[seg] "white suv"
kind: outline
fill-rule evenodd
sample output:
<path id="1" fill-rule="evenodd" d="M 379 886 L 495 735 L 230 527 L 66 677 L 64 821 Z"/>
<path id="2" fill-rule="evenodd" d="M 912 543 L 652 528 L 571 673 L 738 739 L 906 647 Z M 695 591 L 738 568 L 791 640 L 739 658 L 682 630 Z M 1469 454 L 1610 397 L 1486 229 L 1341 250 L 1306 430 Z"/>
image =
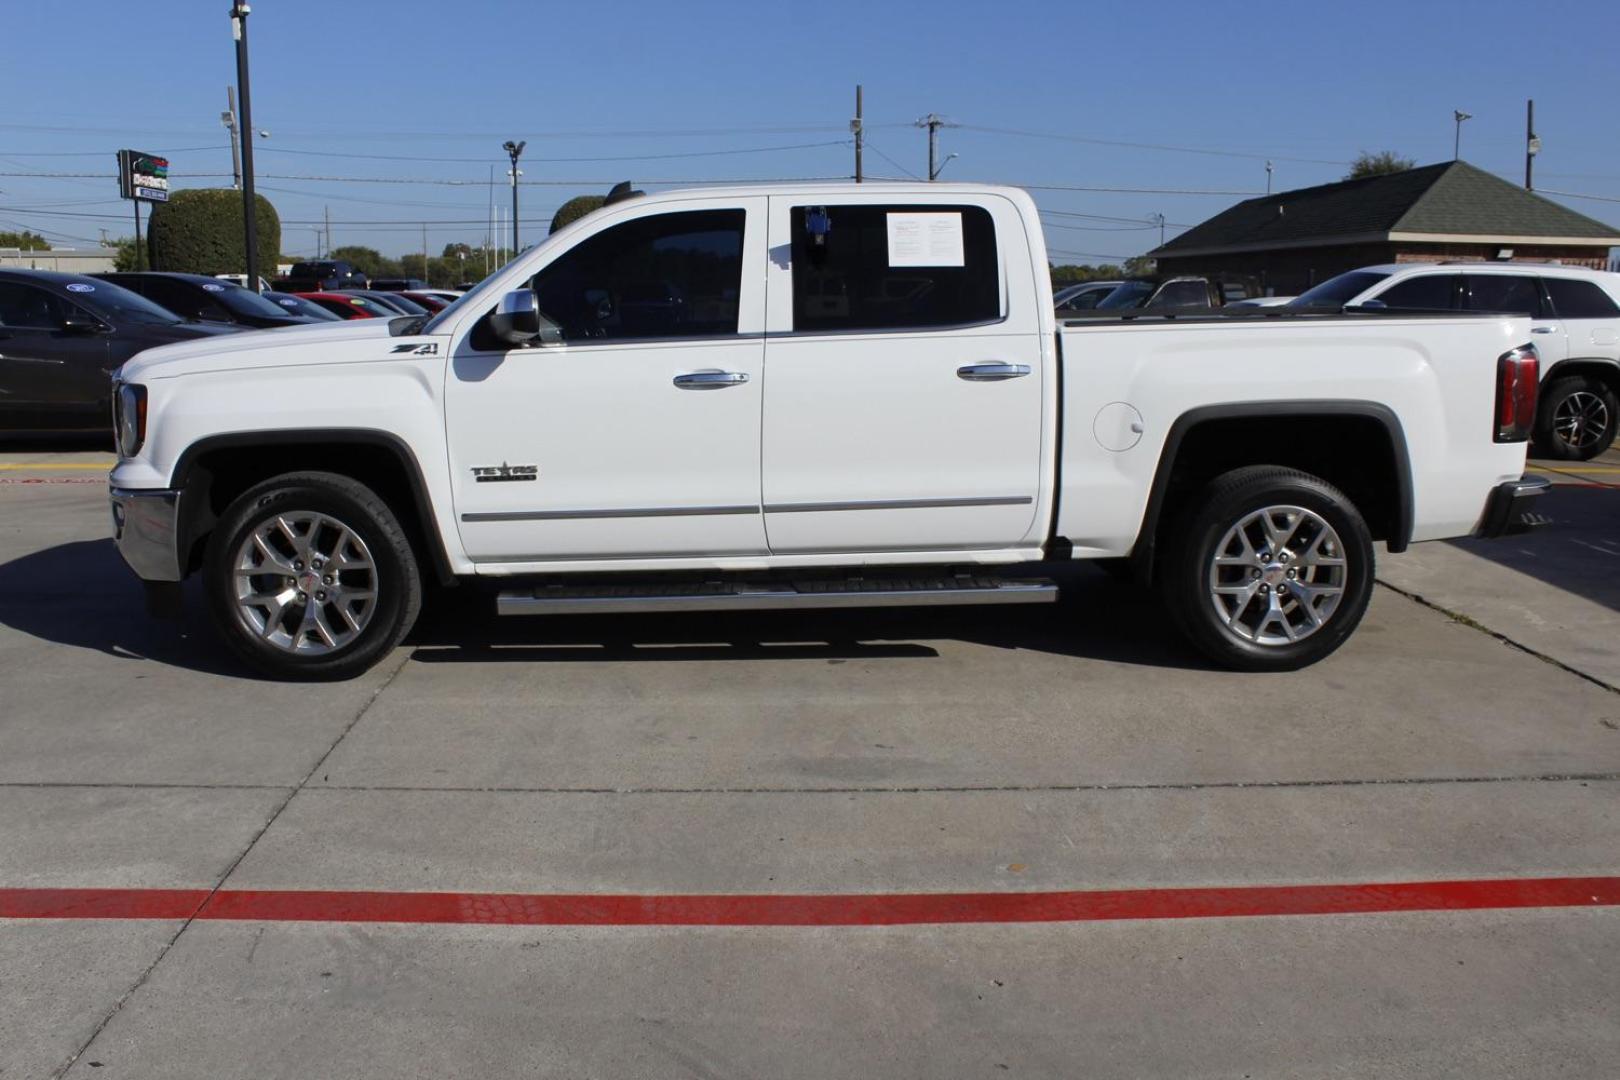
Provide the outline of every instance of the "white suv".
<path id="1" fill-rule="evenodd" d="M 1343 273 L 1305 292 L 1289 305 L 1296 308 L 1384 307 L 1393 309 L 1486 311 L 1531 315 L 1535 343 L 1541 358 L 1542 386 L 1534 438 L 1543 455 L 1570 460 L 1587 460 L 1603 452 L 1614 441 L 1620 421 L 1620 273 L 1548 264 L 1516 263 L 1411 263 L 1374 266 Z"/>

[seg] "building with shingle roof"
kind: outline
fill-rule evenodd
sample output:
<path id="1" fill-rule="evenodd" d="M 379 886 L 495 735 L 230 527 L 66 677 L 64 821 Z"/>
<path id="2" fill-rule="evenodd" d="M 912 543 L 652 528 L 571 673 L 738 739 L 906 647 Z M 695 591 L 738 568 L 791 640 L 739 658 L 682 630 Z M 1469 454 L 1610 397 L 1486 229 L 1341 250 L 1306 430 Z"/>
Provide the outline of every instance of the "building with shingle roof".
<path id="1" fill-rule="evenodd" d="M 1467 163 L 1451 161 L 1376 177 L 1349 180 L 1244 200 L 1150 252 L 1162 274 L 1231 274 L 1258 278 L 1266 291 L 1279 295 L 1294 294 L 1341 272 L 1367 265 L 1402 262 L 1514 260 L 1607 268 L 1611 247 L 1620 246 L 1620 231 Z"/>

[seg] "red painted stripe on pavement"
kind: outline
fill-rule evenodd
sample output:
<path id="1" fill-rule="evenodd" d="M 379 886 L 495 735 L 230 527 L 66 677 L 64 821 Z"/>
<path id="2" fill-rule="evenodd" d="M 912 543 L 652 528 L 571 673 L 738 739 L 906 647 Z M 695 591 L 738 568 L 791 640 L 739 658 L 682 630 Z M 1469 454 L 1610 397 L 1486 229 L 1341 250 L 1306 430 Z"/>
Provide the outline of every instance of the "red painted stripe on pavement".
<path id="1" fill-rule="evenodd" d="M 101 919 L 186 919 L 196 914 L 210 895 L 209 889 L 113 889 L 75 888 L 61 889 L 0 888 L 0 918 Z"/>
<path id="2" fill-rule="evenodd" d="M 117 919 L 172 919 L 192 916 L 206 920 L 359 922 L 432 924 L 658 926 L 846 926 L 973 923 L 1059 922 L 1608 906 L 1620 905 L 1620 876 L 1418 882 L 987 893 L 740 895 L 423 893 L 354 891 L 224 890 L 209 895 L 206 890 L 0 889 L 0 918 Z"/>

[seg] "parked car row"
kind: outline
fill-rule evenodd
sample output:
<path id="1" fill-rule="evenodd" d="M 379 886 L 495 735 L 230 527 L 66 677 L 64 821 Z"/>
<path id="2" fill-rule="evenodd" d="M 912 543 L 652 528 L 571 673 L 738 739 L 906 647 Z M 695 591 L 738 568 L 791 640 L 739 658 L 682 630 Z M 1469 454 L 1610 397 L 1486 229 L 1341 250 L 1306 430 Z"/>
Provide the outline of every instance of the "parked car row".
<path id="1" fill-rule="evenodd" d="M 18 269 L 0 271 L 0 431 L 97 431 L 110 427 L 110 376 L 121 364 L 145 348 L 206 336 L 287 328 L 357 318 L 396 318 L 402 315 L 425 316 L 443 309 L 457 294 L 436 290 L 252 291 L 224 276 L 161 272 L 118 272 L 84 275 Z M 378 284 L 423 284 L 411 280 Z"/>

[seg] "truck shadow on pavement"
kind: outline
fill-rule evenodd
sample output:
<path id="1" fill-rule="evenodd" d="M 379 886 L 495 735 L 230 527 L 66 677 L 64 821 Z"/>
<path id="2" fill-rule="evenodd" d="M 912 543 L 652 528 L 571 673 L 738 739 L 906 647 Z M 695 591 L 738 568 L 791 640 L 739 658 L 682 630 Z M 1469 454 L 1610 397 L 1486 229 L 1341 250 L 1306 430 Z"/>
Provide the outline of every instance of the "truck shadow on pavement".
<path id="1" fill-rule="evenodd" d="M 938 659 L 940 652 L 928 642 L 941 640 L 1162 668 L 1208 668 L 1170 629 L 1156 597 L 1117 583 L 1089 566 L 1065 568 L 1065 593 L 1060 603 L 1030 606 L 737 613 L 709 616 L 643 615 L 498 618 L 494 613 L 494 584 L 474 583 L 432 593 L 407 643 L 417 663 L 574 663 L 638 661 Z M 216 639 L 196 579 L 187 584 L 184 617 L 176 622 L 147 615 L 141 587 L 122 562 L 111 539 L 67 542 L 0 565 L 0 624 L 45 641 L 217 675 L 254 678 Z"/>
<path id="2" fill-rule="evenodd" d="M 621 615 L 499 618 L 493 614 L 495 586 L 479 583 L 438 594 L 410 639 L 417 663 L 583 662 L 796 659 L 934 659 L 941 654 L 930 642 L 948 640 L 991 647 L 1164 668 L 1208 668 L 1171 629 L 1156 596 L 1117 583 L 1101 572 L 1083 565 L 1064 569 L 1062 599 L 1056 604 L 966 607 L 850 609 L 834 611 L 717 613 L 710 615 Z"/>
<path id="3" fill-rule="evenodd" d="M 0 624 L 49 642 L 94 650 L 121 658 L 152 661 L 210 674 L 242 675 L 246 672 L 213 636 L 196 589 L 188 589 L 186 617 L 176 622 L 147 615 L 142 587 L 122 561 L 111 538 L 71 542 L 36 552 L 0 565 Z"/>
<path id="4" fill-rule="evenodd" d="M 1536 511 L 1552 519 L 1550 523 L 1527 534 L 1491 540 L 1453 540 L 1454 546 L 1493 564 L 1516 571 L 1554 588 L 1620 612 L 1620 488 L 1560 485 L 1540 499 Z M 1554 596 L 1546 597 L 1547 604 L 1557 604 Z"/>

